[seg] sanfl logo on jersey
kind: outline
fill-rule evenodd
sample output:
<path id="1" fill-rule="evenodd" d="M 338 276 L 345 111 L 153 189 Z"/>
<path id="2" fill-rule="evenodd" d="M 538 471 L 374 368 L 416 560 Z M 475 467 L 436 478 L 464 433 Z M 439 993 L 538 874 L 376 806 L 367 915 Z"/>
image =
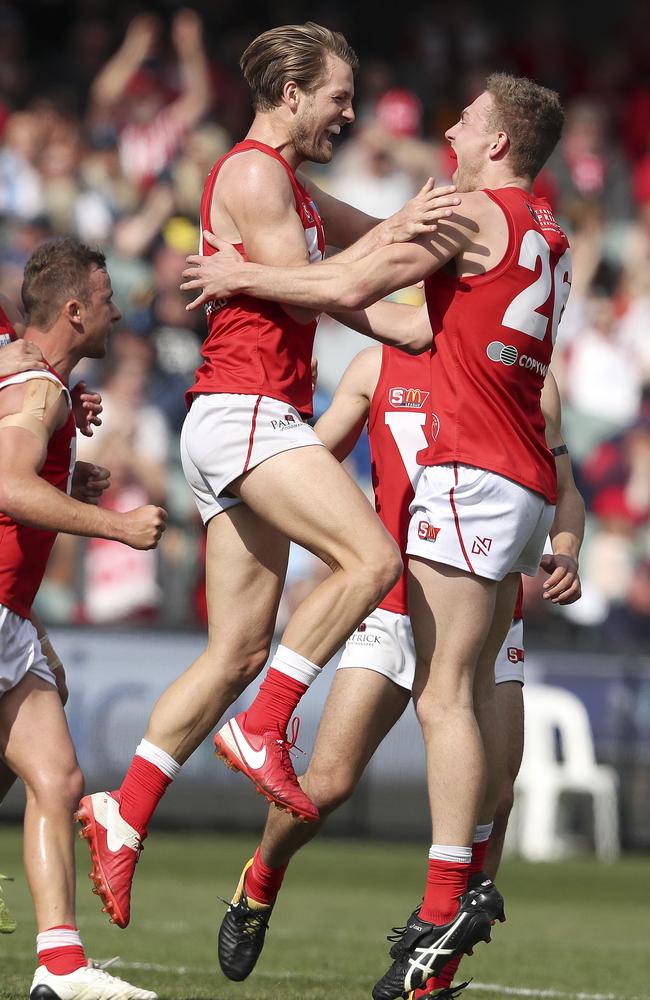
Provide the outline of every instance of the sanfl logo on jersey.
<path id="1" fill-rule="evenodd" d="M 389 390 L 389 404 L 394 407 L 414 409 L 421 409 L 426 402 L 430 394 L 429 392 L 418 388 L 412 388 L 394 387 Z"/>

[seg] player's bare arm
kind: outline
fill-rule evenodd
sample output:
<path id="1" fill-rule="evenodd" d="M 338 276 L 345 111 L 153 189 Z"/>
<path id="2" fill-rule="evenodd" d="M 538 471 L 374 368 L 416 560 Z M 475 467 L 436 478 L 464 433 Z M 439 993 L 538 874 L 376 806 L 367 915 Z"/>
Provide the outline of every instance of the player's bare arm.
<path id="1" fill-rule="evenodd" d="M 421 354 L 431 346 L 432 332 L 426 305 L 418 306 L 384 300 L 380 301 L 362 310 L 332 312 L 331 315 L 341 323 L 380 343 L 396 347 L 410 354 Z"/>
<path id="2" fill-rule="evenodd" d="M 447 185 L 436 187 L 434 179 L 429 178 L 418 193 L 397 212 L 383 220 L 371 217 L 320 189 L 310 180 L 301 177 L 301 181 L 317 204 L 323 221 L 329 245 L 343 249 L 349 248 L 351 252 L 346 254 L 345 260 L 360 259 L 372 251 L 397 242 L 406 242 L 420 235 L 436 230 L 439 220 L 452 216 L 453 209 L 462 203 L 454 186 Z"/>
<path id="3" fill-rule="evenodd" d="M 9 386 L 0 391 L 0 510 L 20 523 L 50 531 L 60 531 L 83 536 L 107 538 L 124 542 L 134 548 L 147 549 L 155 547 L 166 525 L 166 511 L 152 506 L 145 506 L 123 514 L 102 509 L 74 499 L 53 486 L 39 475 L 46 458 L 48 442 L 57 429 L 63 426 L 67 416 L 67 407 L 62 389 L 50 380 L 34 378 L 27 383 Z"/>
<path id="4" fill-rule="evenodd" d="M 211 215 L 213 232 L 232 242 L 241 242 L 249 259 L 264 265 L 277 264 L 284 267 L 299 267 L 309 263 L 304 231 L 301 221 L 295 210 L 294 193 L 285 170 L 278 161 L 255 150 L 250 150 L 224 163 L 215 185 Z M 289 305 L 286 312 L 299 323 L 309 323 L 318 311 L 294 309 Z"/>
<path id="5" fill-rule="evenodd" d="M 307 268 L 268 267 L 236 260 L 223 241 L 214 241 L 222 253 L 208 262 L 196 256 L 187 257 L 189 266 L 182 274 L 188 280 L 180 287 L 184 290 L 203 288 L 211 297 L 228 298 L 235 294 L 248 294 L 256 297 L 329 312 L 345 309 L 362 309 L 386 295 L 423 279 L 457 257 L 459 273 L 482 273 L 499 262 L 507 247 L 507 226 L 499 207 L 488 205 L 489 199 L 479 191 L 465 195 L 462 209 L 440 223 L 436 232 L 408 243 L 382 248 L 357 261 L 343 264 L 338 256 Z M 500 226 L 506 234 L 503 239 Z"/>
<path id="6" fill-rule="evenodd" d="M 380 348 L 371 347 L 363 350 L 354 358 L 346 370 L 336 390 L 330 405 L 316 423 L 315 430 L 322 442 L 339 461 L 343 461 L 351 452 L 359 437 L 367 420 L 373 393 L 380 373 L 382 352 Z"/>
<path id="7" fill-rule="evenodd" d="M 544 556 L 541 565 L 550 574 L 544 585 L 544 598 L 556 604 L 570 604 L 578 600 L 581 595 L 578 558 L 584 535 L 585 515 L 584 501 L 575 484 L 570 458 L 562 435 L 561 422 L 561 401 L 554 375 L 548 372 L 541 397 L 541 404 L 546 423 L 546 437 L 548 446 L 555 453 L 557 474 L 557 500 L 554 520 L 550 530 L 550 535 L 553 554 Z"/>

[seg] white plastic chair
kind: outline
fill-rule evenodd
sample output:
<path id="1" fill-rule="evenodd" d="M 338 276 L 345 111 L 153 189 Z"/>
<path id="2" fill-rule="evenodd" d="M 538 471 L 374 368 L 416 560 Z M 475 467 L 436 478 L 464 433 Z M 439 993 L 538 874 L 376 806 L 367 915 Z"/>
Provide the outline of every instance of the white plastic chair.
<path id="1" fill-rule="evenodd" d="M 524 688 L 525 720 L 525 745 L 522 766 L 515 787 L 515 808 L 513 817 L 519 853 L 528 860 L 539 861 L 554 860 L 566 855 L 566 844 L 558 833 L 559 798 L 565 794 L 578 793 L 591 795 L 593 803 L 595 853 L 602 859 L 611 861 L 620 854 L 618 814 L 618 776 L 612 767 L 596 763 L 591 726 L 587 711 L 579 698 L 565 689 L 539 684 L 526 684 Z M 558 737 L 562 756 L 558 755 Z"/>

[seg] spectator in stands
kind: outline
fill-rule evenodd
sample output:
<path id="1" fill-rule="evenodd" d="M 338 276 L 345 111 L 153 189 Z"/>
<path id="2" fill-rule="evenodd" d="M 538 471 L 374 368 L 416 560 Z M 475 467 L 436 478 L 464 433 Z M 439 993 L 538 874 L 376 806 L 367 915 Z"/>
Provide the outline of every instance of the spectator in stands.
<path id="1" fill-rule="evenodd" d="M 171 101 L 162 80 L 145 65 L 154 55 L 161 31 L 161 22 L 152 14 L 137 15 L 129 24 L 122 46 L 103 68 L 92 85 L 90 119 L 94 129 L 115 127 L 123 172 L 144 190 L 171 165 L 188 133 L 208 111 L 211 99 L 208 66 L 203 44 L 201 20 L 196 12 L 183 8 L 174 15 L 171 28 L 172 40 L 179 63 L 180 79 L 180 95 Z"/>

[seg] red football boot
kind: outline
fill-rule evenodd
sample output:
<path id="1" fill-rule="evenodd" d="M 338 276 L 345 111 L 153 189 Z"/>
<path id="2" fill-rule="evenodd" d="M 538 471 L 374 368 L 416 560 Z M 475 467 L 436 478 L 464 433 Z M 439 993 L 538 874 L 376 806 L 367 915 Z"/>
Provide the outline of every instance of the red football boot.
<path id="1" fill-rule="evenodd" d="M 215 735 L 214 740 L 217 755 L 232 769 L 240 771 L 250 778 L 257 790 L 271 802 L 304 821 L 314 821 L 320 818 L 316 807 L 300 787 L 291 762 L 290 752 L 295 746 L 300 721 L 294 717 L 291 742 L 277 728 L 260 733 L 251 733 L 246 730 L 246 713 L 240 713 L 224 725 Z"/>
<path id="2" fill-rule="evenodd" d="M 130 898 L 134 871 L 142 849 L 142 841 L 138 832 L 121 817 L 117 793 L 99 792 L 82 798 L 75 818 L 83 825 L 79 835 L 88 841 L 92 863 L 90 877 L 95 887 L 93 891 L 99 895 L 104 905 L 103 910 L 109 915 L 111 922 L 124 929 L 130 921 Z"/>

